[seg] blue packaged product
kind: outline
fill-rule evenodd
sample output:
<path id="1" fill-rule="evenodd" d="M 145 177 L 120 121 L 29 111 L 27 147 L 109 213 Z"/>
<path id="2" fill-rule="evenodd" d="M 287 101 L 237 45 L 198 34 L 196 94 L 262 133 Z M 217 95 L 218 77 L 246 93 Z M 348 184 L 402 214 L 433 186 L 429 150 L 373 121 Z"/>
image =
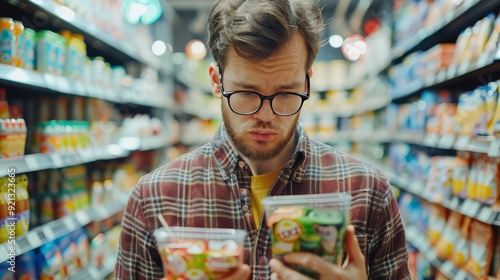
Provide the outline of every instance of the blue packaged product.
<path id="1" fill-rule="evenodd" d="M 36 256 L 34 252 L 35 251 L 29 251 L 21 255 L 16 258 L 16 279 L 28 280 L 32 280 L 39 279 L 37 273 L 36 264 L 37 266 L 36 260 Z"/>

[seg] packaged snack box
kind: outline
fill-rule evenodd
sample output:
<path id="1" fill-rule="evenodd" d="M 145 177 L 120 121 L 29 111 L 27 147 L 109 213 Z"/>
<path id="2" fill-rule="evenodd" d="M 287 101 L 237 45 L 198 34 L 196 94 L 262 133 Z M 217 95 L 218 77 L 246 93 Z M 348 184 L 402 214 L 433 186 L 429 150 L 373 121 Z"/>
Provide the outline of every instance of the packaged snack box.
<path id="1" fill-rule="evenodd" d="M 246 234 L 245 230 L 224 229 L 212 228 L 178 227 L 171 227 L 167 228 L 159 228 L 153 232 L 163 264 L 163 269 L 167 280 L 185 279 L 190 280 L 205 279 L 209 280 L 220 279 L 234 272 L 243 262 L 243 247 Z"/>
<path id="2" fill-rule="evenodd" d="M 271 241 L 273 257 L 281 260 L 285 254 L 292 252 L 311 252 L 319 255 L 331 262 L 340 265 L 343 258 L 345 234 L 349 219 L 351 196 L 344 193 L 328 193 L 327 194 L 293 195 L 266 197 L 262 201 L 265 211 L 267 220 L 267 224 L 271 230 Z M 314 272 L 302 267 L 295 267 L 293 268 L 304 274 L 314 277 L 316 276 Z"/>

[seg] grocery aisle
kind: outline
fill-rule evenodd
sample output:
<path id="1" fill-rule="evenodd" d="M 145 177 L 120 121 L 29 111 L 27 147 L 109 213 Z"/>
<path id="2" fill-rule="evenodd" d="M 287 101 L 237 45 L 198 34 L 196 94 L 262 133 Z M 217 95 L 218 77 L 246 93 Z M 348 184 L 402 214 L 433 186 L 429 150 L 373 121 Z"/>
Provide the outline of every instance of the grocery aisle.
<path id="1" fill-rule="evenodd" d="M 0 74 L 0 279 L 40 279 L 44 274 L 65 279 L 111 279 L 116 254 L 121 215 L 129 193 L 140 177 L 171 159 L 208 141 L 221 121 L 219 101 L 211 96 L 206 68 L 211 59 L 179 53 L 155 55 L 151 50 L 155 30 L 164 30 L 169 44 L 174 40 L 173 23 L 167 20 L 151 25 L 131 25 L 120 15 L 124 0 L 88 1 L 21 0 L 0 2 L 0 40 L 2 44 Z M 388 177 L 398 199 L 411 253 L 410 268 L 415 279 L 500 279 L 500 119 L 500 2 L 496 0 L 447 0 L 421 1 L 395 0 L 390 16 L 381 14 L 382 22 L 363 39 L 366 49 L 351 56 L 344 50 L 344 59 L 321 57 L 314 63 L 314 75 L 311 80 L 312 95 L 302 108 L 301 120 L 310 136 L 353 154 L 382 170 Z M 10 261 L 15 261 L 16 275 L 9 273 Z"/>
<path id="2" fill-rule="evenodd" d="M 177 136 L 177 130 L 168 126 L 171 113 L 167 109 L 172 105 L 173 79 L 168 75 L 170 62 L 166 54 L 155 55 L 151 49 L 154 38 L 151 25 L 134 25 L 126 21 L 120 12 L 126 8 L 124 1 L 117 0 L 97 1 L 28 1 L 1 1 L 0 6 L 0 188 L 0 279 L 102 279 L 112 276 L 119 239 L 121 216 L 130 191 L 140 177 L 168 160 L 167 149 Z M 158 22 L 167 34 L 171 23 L 165 20 Z"/>

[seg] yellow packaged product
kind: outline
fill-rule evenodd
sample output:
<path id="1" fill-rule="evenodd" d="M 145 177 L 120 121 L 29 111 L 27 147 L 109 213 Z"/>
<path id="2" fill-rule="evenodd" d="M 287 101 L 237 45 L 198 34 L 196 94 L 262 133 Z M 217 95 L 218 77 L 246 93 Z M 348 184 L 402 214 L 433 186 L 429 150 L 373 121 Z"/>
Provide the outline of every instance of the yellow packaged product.
<path id="1" fill-rule="evenodd" d="M 479 198 L 478 195 L 478 180 L 481 173 L 481 169 L 482 169 L 484 165 L 484 161 L 481 155 L 479 154 L 474 154 L 470 169 L 466 187 L 466 197 L 473 200 L 477 200 Z"/>
<path id="2" fill-rule="evenodd" d="M 493 205 L 499 198 L 498 188 L 499 182 L 499 174 L 500 158 L 489 158 L 484 155 L 484 163 L 483 167 L 479 172 L 477 187 L 477 192 L 478 200 L 488 205 Z"/>
<path id="3" fill-rule="evenodd" d="M 452 181 L 453 181 L 452 194 L 460 198 L 464 199 L 466 196 L 466 188 L 469 170 L 470 159 L 471 157 L 471 153 L 466 151 L 458 151 L 456 159 L 456 165 L 453 170 Z"/>
<path id="4" fill-rule="evenodd" d="M 3 177 L 0 177 L 0 244 L 5 242 L 8 240 L 9 232 L 7 218 L 9 217 L 8 212 L 9 214 L 8 207 L 8 192 L 7 187 L 8 179 Z"/>
<path id="5" fill-rule="evenodd" d="M 499 47 L 500 35 L 500 14 L 498 14 L 495 20 L 494 24 L 493 29 L 485 45 L 484 49 L 485 53 L 490 51 L 495 50 Z"/>
<path id="6" fill-rule="evenodd" d="M 478 279 L 487 279 L 489 271 L 493 253 L 493 230 L 491 225 L 482 222 L 477 220 L 473 220 L 471 224 L 470 249 L 469 259 L 465 265 L 465 269 L 471 273 Z"/>
<path id="7" fill-rule="evenodd" d="M 440 239 L 438 241 L 436 247 L 436 251 L 438 258 L 445 259 L 451 259 L 453 253 L 456 249 L 456 245 L 460 238 L 460 226 L 462 223 L 463 215 L 455 211 L 451 211 L 450 215 L 446 223 L 446 225 Z"/>
<path id="8" fill-rule="evenodd" d="M 23 51 L 22 47 L 24 43 L 24 26 L 22 22 L 20 21 L 15 20 L 14 23 L 14 35 L 15 39 L 14 56 L 12 60 L 11 65 L 18 66 L 16 67 L 20 67 L 22 66 L 23 58 Z"/>
<path id="9" fill-rule="evenodd" d="M 469 27 L 462 31 L 458 37 L 456 42 L 456 46 L 452 61 L 452 65 L 457 65 L 463 62 L 467 59 L 469 49 L 472 35 L 472 27 Z"/>
<path id="10" fill-rule="evenodd" d="M 7 64 L 11 64 L 15 56 L 15 42 L 14 19 L 5 17 L 0 17 L 0 63 Z"/>
<path id="11" fill-rule="evenodd" d="M 442 206 L 436 204 L 432 204 L 430 208 L 430 212 L 428 225 L 427 232 L 428 240 L 430 245 L 435 245 L 441 237 L 446 225 L 447 215 L 447 209 Z"/>
<path id="12" fill-rule="evenodd" d="M 19 236 L 27 232 L 29 228 L 30 214 L 29 198 L 28 189 L 28 178 L 26 174 L 23 174 L 15 177 L 16 183 L 16 219 L 17 217 L 16 226 L 16 236 Z"/>
<path id="13" fill-rule="evenodd" d="M 463 217 L 462 223 L 460 227 L 460 233 L 457 241 L 454 247 L 452 252 L 451 259 L 458 267 L 462 267 L 468 260 L 470 252 L 469 250 L 470 246 L 469 242 L 470 224 L 472 222 L 472 218 L 468 217 Z"/>

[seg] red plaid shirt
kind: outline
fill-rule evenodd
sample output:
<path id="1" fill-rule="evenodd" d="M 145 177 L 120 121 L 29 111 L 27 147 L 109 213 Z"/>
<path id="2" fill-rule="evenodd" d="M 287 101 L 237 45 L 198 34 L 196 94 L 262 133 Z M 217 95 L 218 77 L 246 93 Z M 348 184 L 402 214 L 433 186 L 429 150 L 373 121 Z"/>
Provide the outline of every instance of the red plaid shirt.
<path id="1" fill-rule="evenodd" d="M 152 232 L 162 226 L 156 216 L 161 213 L 170 226 L 244 229 L 248 232 L 245 244 L 245 262 L 251 265 L 253 279 L 269 279 L 270 271 L 268 263 L 271 258 L 269 229 L 266 225 L 266 219 L 262 217 L 260 227 L 256 229 L 250 205 L 250 169 L 229 143 L 225 129 L 221 126 L 212 140 L 203 146 L 169 163 L 142 177 L 133 191 L 124 212 L 118 257 L 115 269 L 115 279 L 159 279 L 163 277 L 162 264 Z M 300 124 L 297 127 L 298 141 L 294 155 L 284 168 L 268 195 L 314 194 L 318 193 L 347 192 L 352 196 L 351 215 L 351 223 L 355 226 L 356 234 L 366 258 L 369 279 L 410 279 L 408 264 L 408 254 L 404 228 L 400 218 L 398 206 L 386 177 L 377 169 L 353 157 L 338 151 L 327 145 L 309 139 Z"/>

